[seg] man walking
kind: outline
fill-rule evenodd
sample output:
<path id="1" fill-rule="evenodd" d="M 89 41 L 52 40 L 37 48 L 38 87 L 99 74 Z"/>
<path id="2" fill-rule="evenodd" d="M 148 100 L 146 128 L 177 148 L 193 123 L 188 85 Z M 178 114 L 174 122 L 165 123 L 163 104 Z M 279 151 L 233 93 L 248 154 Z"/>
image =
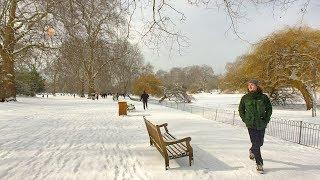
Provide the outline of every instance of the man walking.
<path id="1" fill-rule="evenodd" d="M 242 97 L 239 107 L 239 113 L 242 120 L 246 125 L 248 129 L 249 134 L 252 145 L 249 151 L 249 158 L 253 160 L 255 159 L 257 167 L 256 168 L 259 173 L 263 173 L 263 160 L 261 156 L 261 151 L 260 149 L 263 144 L 264 140 L 265 129 L 270 120 L 272 112 L 272 106 L 269 99 L 267 95 L 263 94 L 262 90 L 259 85 L 259 80 L 250 80 L 248 83 L 248 93 Z"/>
<path id="2" fill-rule="evenodd" d="M 148 108 L 147 102 L 148 102 L 149 95 L 144 91 L 143 90 L 143 94 L 141 95 L 140 102 L 142 99 L 143 103 L 143 107 L 145 111 L 146 108 Z"/>

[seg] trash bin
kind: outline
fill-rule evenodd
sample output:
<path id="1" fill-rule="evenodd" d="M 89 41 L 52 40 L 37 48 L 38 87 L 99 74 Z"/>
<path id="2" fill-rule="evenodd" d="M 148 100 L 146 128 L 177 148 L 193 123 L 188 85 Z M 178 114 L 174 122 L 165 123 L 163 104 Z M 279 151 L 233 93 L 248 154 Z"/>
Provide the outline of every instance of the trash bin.
<path id="1" fill-rule="evenodd" d="M 119 108 L 119 116 L 122 115 L 127 115 L 127 102 L 123 101 L 122 102 L 118 102 Z"/>

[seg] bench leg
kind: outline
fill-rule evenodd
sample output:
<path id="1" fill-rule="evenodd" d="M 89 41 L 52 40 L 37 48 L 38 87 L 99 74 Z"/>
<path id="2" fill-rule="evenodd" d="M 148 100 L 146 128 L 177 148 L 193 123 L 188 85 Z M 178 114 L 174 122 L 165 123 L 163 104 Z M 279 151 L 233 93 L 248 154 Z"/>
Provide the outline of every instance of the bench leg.
<path id="1" fill-rule="evenodd" d="M 167 159 L 165 159 L 165 169 L 168 170 L 169 168 L 169 160 Z"/>
<path id="2" fill-rule="evenodd" d="M 194 160 L 193 159 L 193 155 L 191 155 L 193 154 L 189 155 L 189 166 L 191 166 L 192 165 Z"/>

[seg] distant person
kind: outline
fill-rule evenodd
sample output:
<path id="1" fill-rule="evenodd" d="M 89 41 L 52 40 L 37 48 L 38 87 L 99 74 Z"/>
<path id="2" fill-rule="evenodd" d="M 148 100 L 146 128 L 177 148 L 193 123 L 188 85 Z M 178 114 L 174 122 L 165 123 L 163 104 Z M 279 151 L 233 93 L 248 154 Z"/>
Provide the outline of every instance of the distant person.
<path id="1" fill-rule="evenodd" d="M 119 97 L 119 94 L 117 93 L 115 94 L 113 94 L 113 101 L 118 101 Z"/>
<path id="2" fill-rule="evenodd" d="M 73 97 L 74 95 L 74 99 L 76 95 L 74 93 Z"/>
<path id="3" fill-rule="evenodd" d="M 148 103 L 147 105 L 149 96 L 144 90 L 143 93 L 141 96 L 140 101 L 143 101 L 143 105 L 144 111 L 147 107 L 148 109 Z"/>
<path id="4" fill-rule="evenodd" d="M 263 173 L 263 160 L 261 156 L 261 151 L 260 149 L 263 144 L 264 140 L 265 130 L 270 120 L 272 113 L 272 106 L 269 99 L 267 95 L 263 94 L 261 87 L 259 85 L 259 80 L 250 80 L 247 85 L 248 85 L 248 93 L 244 95 L 241 99 L 239 106 L 239 113 L 242 120 L 246 125 L 250 138 L 252 145 L 249 151 L 249 158 L 256 161 L 256 168 L 259 173 Z"/>
<path id="5" fill-rule="evenodd" d="M 88 99 L 91 98 L 93 100 L 97 99 L 96 98 L 96 93 L 91 93 L 91 97 L 89 96 L 88 95 Z"/>

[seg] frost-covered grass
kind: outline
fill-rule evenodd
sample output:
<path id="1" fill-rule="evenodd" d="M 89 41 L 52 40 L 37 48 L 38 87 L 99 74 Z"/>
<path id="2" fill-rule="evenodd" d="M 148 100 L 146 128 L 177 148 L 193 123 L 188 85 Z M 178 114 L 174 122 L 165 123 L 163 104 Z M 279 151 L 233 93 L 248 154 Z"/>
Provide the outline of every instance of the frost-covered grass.
<path id="1" fill-rule="evenodd" d="M 117 116 L 117 103 L 112 101 L 110 97 L 106 99 L 92 100 L 62 96 L 52 97 L 47 98 L 18 98 L 18 102 L 0 103 L 0 179 L 150 179 L 174 179 L 178 180 L 193 179 L 310 179 L 320 179 L 320 150 L 302 146 L 267 136 L 262 151 L 265 162 L 266 174 L 262 175 L 256 173 L 253 161 L 248 159 L 249 139 L 245 129 L 215 122 L 196 115 L 160 106 L 150 104 L 148 111 L 143 111 L 141 102 L 129 102 L 135 104 L 137 110 L 121 117 Z M 146 116 L 151 121 L 158 124 L 166 122 L 169 124 L 169 130 L 178 137 L 190 136 L 192 139 L 191 144 L 194 148 L 195 164 L 189 168 L 187 158 L 169 161 L 171 169 L 165 172 L 163 159 L 155 147 L 150 147 L 147 133 L 142 116 Z"/>

